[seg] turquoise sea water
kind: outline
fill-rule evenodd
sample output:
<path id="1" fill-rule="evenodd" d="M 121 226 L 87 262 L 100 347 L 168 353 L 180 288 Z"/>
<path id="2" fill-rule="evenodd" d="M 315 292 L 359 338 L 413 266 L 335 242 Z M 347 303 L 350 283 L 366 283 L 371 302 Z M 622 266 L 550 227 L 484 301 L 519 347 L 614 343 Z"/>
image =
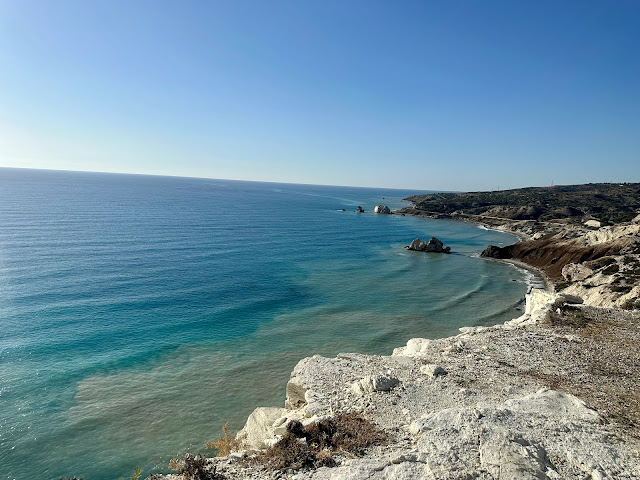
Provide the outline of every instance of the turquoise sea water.
<path id="1" fill-rule="evenodd" d="M 459 222 L 372 214 L 374 204 L 382 203 L 398 209 L 411 191 L 259 183 L 201 179 L 0 169 L 0 479 L 56 479 L 61 476 L 83 476 L 85 480 L 109 480 L 128 475 L 139 464 L 144 472 L 165 471 L 170 457 L 203 450 L 203 443 L 217 438 L 225 421 L 237 430 L 256 405 L 283 405 L 286 380 L 299 358 L 317 353 L 332 356 L 345 351 L 387 354 L 414 336 L 437 337 L 455 334 L 460 326 L 499 323 L 519 315 L 514 309 L 526 293 L 527 274 L 513 267 L 476 257 L 487 244 L 510 244 L 515 237 Z M 435 235 L 453 248 L 452 255 L 420 254 L 402 248 L 417 236 L 426 240 Z M 365 207 L 366 214 L 353 213 L 357 205 Z"/>

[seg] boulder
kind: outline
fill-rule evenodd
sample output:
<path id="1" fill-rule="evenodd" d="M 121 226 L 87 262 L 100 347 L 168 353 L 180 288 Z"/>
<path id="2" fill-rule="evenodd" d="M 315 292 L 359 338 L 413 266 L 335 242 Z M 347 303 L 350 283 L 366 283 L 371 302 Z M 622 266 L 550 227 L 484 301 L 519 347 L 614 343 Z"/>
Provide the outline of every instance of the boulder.
<path id="1" fill-rule="evenodd" d="M 432 364 L 428 364 L 420 367 L 420 372 L 428 376 L 432 377 L 436 377 L 440 375 L 444 375 L 447 373 L 444 368 L 438 365 Z"/>
<path id="2" fill-rule="evenodd" d="M 390 214 L 391 212 L 388 206 L 382 205 L 376 205 L 374 209 L 374 213 L 379 214 Z"/>
<path id="3" fill-rule="evenodd" d="M 565 281 L 580 281 L 584 280 L 589 277 L 594 273 L 592 269 L 588 267 L 581 264 L 571 263 L 566 265 L 562 269 L 562 275 Z"/>
<path id="4" fill-rule="evenodd" d="M 422 241 L 418 238 L 412 241 L 410 245 L 406 247 L 408 250 L 425 252 L 442 253 L 450 253 L 450 247 L 444 247 L 443 242 L 436 238 L 437 237 L 433 237 L 427 242 Z"/>
<path id="5" fill-rule="evenodd" d="M 584 224 L 585 226 L 595 228 L 600 228 L 601 226 L 601 222 L 597 220 L 591 219 L 592 220 L 587 220 Z"/>
<path id="6" fill-rule="evenodd" d="M 274 407 L 258 407 L 249 416 L 243 429 L 237 434 L 236 438 L 242 442 L 244 448 L 253 449 L 260 449 L 265 447 L 265 442 L 275 436 L 273 423 L 287 413 L 287 409 Z"/>
<path id="7" fill-rule="evenodd" d="M 398 379 L 394 377 L 385 375 L 369 375 L 354 383 L 351 388 L 355 393 L 360 394 L 370 393 L 378 391 L 383 392 L 389 391 L 396 387 L 400 383 Z"/>

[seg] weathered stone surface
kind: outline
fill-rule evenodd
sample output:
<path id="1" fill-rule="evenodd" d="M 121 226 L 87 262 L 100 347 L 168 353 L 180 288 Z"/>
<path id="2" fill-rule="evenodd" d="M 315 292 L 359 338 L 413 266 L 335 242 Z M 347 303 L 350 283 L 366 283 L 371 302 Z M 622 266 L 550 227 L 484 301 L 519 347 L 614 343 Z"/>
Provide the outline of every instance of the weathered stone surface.
<path id="1" fill-rule="evenodd" d="M 363 394 L 375 392 L 388 392 L 400 384 L 399 380 L 394 377 L 386 375 L 369 375 L 351 385 L 352 390 L 358 394 Z"/>
<path id="2" fill-rule="evenodd" d="M 412 241 L 410 245 L 406 247 L 408 250 L 425 252 L 442 253 L 450 253 L 450 247 L 444 247 L 443 242 L 436 238 L 437 237 L 433 237 L 427 242 L 422 241 L 418 238 Z"/>
<path id="3" fill-rule="evenodd" d="M 382 205 L 376 205 L 374 209 L 374 213 L 379 214 L 390 214 L 391 212 L 388 206 Z"/>
<path id="4" fill-rule="evenodd" d="M 586 232 L 585 237 L 587 245 L 596 245 L 610 242 L 622 239 L 626 237 L 634 237 L 638 235 L 640 231 L 640 225 L 636 224 L 632 224 L 628 225 L 610 226 L 601 228 L 595 231 Z"/>
<path id="5" fill-rule="evenodd" d="M 584 225 L 588 227 L 595 228 L 600 228 L 601 226 L 601 222 L 597 220 L 592 219 L 584 222 Z"/>
<path id="6" fill-rule="evenodd" d="M 594 273 L 592 269 L 582 264 L 571 263 L 564 266 L 562 270 L 562 274 L 563 278 L 567 281 L 580 281 L 584 280 L 590 276 Z"/>
<path id="7" fill-rule="evenodd" d="M 447 373 L 444 368 L 438 365 L 432 364 L 427 364 L 420 367 L 420 372 L 430 377 L 436 377 L 440 375 L 443 375 Z"/>
<path id="8" fill-rule="evenodd" d="M 242 441 L 245 448 L 252 449 L 259 449 L 265 447 L 265 441 L 274 436 L 274 422 L 279 418 L 286 414 L 287 410 L 283 408 L 273 407 L 257 407 L 250 415 L 247 420 L 243 429 L 237 434 L 236 438 Z"/>

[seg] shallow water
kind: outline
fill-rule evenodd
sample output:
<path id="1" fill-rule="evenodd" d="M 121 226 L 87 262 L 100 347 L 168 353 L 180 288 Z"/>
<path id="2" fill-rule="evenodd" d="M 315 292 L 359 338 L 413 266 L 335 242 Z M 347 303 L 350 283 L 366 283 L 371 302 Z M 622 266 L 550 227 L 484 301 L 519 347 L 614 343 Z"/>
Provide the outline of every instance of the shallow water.
<path id="1" fill-rule="evenodd" d="M 342 351 L 387 354 L 414 336 L 437 337 L 455 334 L 460 326 L 494 324 L 514 317 L 532 276 L 512 266 L 476 258 L 487 244 L 510 244 L 515 237 L 461 222 L 372 214 L 374 204 L 382 203 L 398 209 L 411 191 L 274 184 L 201 179 L 0 169 L 0 479 L 48 479 L 76 475 L 92 480 L 106 480 L 128 475 L 139 464 L 145 473 L 165 470 L 170 457 L 203 449 L 203 443 L 217 437 L 225 421 L 237 430 L 256 405 L 283 405 L 285 384 L 298 359 L 316 353 L 333 356 Z M 452 255 L 424 254 L 407 251 L 402 247 L 418 236 L 426 240 L 435 235 L 453 248 Z M 367 213 L 355 214 L 355 206 L 362 205 Z"/>

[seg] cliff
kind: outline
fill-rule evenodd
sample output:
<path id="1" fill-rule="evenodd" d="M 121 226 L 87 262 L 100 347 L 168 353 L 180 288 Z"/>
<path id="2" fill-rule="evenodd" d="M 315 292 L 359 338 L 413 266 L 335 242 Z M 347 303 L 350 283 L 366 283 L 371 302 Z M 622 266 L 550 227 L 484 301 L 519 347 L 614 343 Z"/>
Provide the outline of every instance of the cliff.
<path id="1" fill-rule="evenodd" d="M 263 478 L 302 479 L 461 479 L 476 478 L 625 479 L 640 478 L 640 438 L 637 427 L 640 417 L 640 399 L 636 391 L 640 378 L 640 319 L 638 313 L 576 305 L 574 298 L 534 289 L 527 297 L 526 314 L 501 326 L 463 328 L 458 336 L 435 340 L 415 338 L 389 356 L 341 354 L 334 358 L 315 356 L 301 360 L 290 377 L 285 408 L 257 408 L 238 437 L 248 450 L 227 457 L 211 459 L 208 468 L 221 478 L 236 479 Z M 370 421 L 388 437 L 387 444 L 370 447 L 356 456 L 331 451 L 332 467 L 272 470 L 249 450 L 276 444 L 288 432 L 287 425 L 300 420 L 306 426 L 346 411 L 355 412 Z"/>
<path id="2" fill-rule="evenodd" d="M 302 359 L 291 374 L 283 407 L 257 407 L 231 444 L 234 451 L 226 457 L 199 460 L 199 470 L 195 470 L 193 457 L 176 465 L 180 474 L 157 478 L 176 479 L 354 479 L 640 479 L 640 300 L 640 218 L 635 207 L 612 200 L 599 188 L 600 221 L 588 217 L 582 202 L 589 189 L 569 189 L 563 201 L 577 204 L 568 217 L 548 219 L 565 207 L 533 212 L 537 219 L 502 218 L 494 214 L 513 211 L 485 204 L 481 214 L 458 211 L 426 211 L 422 208 L 439 197 L 415 198 L 416 206 L 401 212 L 474 221 L 520 235 L 525 240 L 508 247 L 493 247 L 484 252 L 486 257 L 521 261 L 544 272 L 556 285 L 547 291 L 533 289 L 527 296 L 524 315 L 496 327 L 464 327 L 458 336 L 434 340 L 415 337 L 386 357 L 344 352 L 335 358 L 315 356 Z M 637 183 L 618 186 L 630 196 Z M 367 438 L 352 448 L 363 437 L 352 429 L 354 422 Z M 541 193 L 534 189 L 523 189 L 528 196 Z M 601 227 L 613 218 L 619 223 Z M 505 198 L 519 193 L 511 190 Z"/>

